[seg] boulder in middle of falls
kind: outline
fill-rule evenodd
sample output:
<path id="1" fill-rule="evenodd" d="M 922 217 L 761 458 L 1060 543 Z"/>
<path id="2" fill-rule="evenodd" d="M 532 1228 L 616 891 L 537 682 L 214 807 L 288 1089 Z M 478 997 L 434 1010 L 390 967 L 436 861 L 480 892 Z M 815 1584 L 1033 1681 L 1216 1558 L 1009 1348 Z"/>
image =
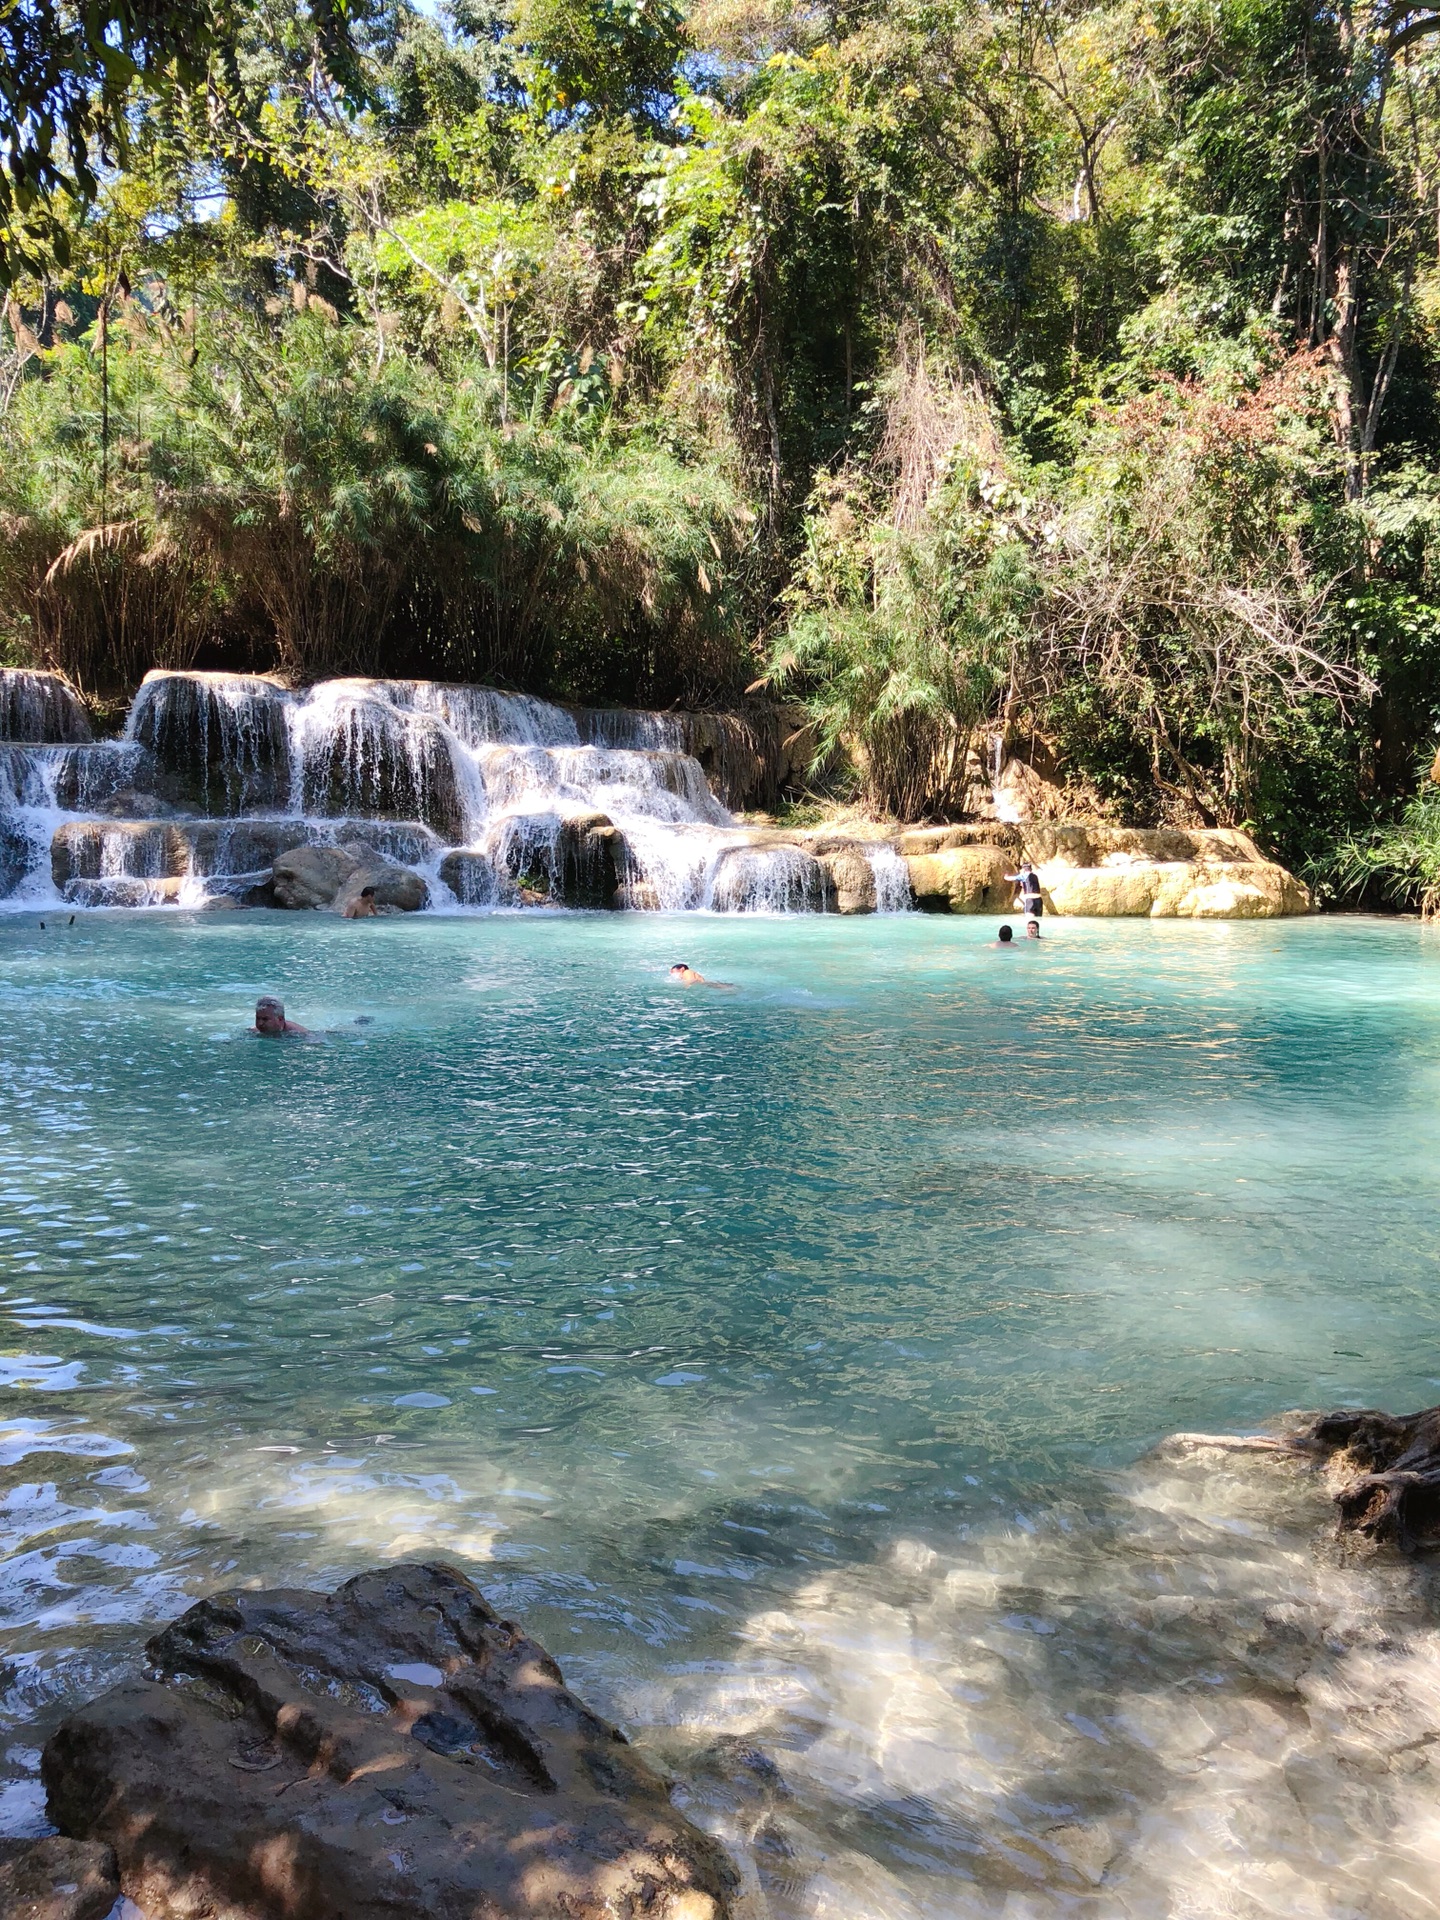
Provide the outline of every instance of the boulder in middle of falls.
<path id="1" fill-rule="evenodd" d="M 608 815 L 597 810 L 560 817 L 550 814 L 516 816 L 506 823 L 492 852 L 455 848 L 440 863 L 439 876 L 463 905 L 494 906 L 517 896 L 580 909 L 609 909 L 617 906 L 625 860 L 623 836 Z"/>
<path id="2" fill-rule="evenodd" d="M 339 912 L 366 886 L 374 886 L 377 908 L 411 912 L 424 908 L 429 892 L 422 876 L 403 866 L 385 860 L 359 842 L 338 846 L 305 844 L 277 855 L 272 868 L 272 886 L 275 903 L 284 909 L 330 909 Z"/>
<path id="3" fill-rule="evenodd" d="M 614 1728 L 576 1699 L 545 1649 L 491 1609 L 469 1579 L 442 1564 L 393 1566 L 357 1576 L 334 1593 L 236 1591 L 199 1603 L 146 1647 L 153 1677 L 129 1681 L 64 1721 L 45 1749 L 42 1770 L 51 1817 L 65 1834 L 113 1846 L 125 1894 L 151 1915 L 219 1913 L 236 1920 L 560 1920 L 728 1920 L 739 1876 L 718 1845 L 672 1807 L 664 1785 Z"/>

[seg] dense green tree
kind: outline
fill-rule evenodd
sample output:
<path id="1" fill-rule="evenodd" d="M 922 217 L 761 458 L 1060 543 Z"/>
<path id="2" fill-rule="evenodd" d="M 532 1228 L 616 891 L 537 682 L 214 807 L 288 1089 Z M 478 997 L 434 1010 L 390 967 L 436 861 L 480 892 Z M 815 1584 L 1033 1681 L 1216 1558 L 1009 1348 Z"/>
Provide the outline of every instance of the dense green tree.
<path id="1" fill-rule="evenodd" d="M 598 697 L 731 698 L 756 677 L 807 706 L 823 777 L 895 810 L 944 814 L 965 806 L 1001 739 L 1101 803 L 1144 818 L 1249 820 L 1297 858 L 1403 802 L 1440 724 L 1440 587 L 1434 556 L 1440 474 L 1440 11 L 1273 0 L 901 0 L 825 6 L 766 0 L 460 0 L 438 18 L 395 0 L 274 0 L 225 16 L 215 4 L 187 21 L 9 9 L 0 43 L 49 49 L 10 95 L 9 297 L 0 342 L 0 617 L 7 645 L 115 690 L 158 657 L 270 664 L 297 675 L 355 667 L 474 673 Z"/>

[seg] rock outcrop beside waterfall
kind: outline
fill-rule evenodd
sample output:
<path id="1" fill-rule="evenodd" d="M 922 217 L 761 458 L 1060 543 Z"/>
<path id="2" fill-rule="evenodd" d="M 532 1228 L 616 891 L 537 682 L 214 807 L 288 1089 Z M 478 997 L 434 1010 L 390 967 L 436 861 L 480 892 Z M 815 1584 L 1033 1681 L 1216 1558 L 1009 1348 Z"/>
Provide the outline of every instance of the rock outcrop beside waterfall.
<path id="1" fill-rule="evenodd" d="M 50 1815 L 65 1835 L 114 1848 L 124 1893 L 154 1919 L 214 1912 L 232 1920 L 327 1920 L 555 1920 L 726 1920 L 740 1880 L 721 1848 L 673 1808 L 664 1785 L 613 1728 L 571 1693 L 546 1650 L 492 1610 L 466 1577 L 443 1565 L 399 1565 L 357 1576 L 333 1594 L 238 1591 L 200 1603 L 148 1644 L 151 1676 L 127 1682 L 66 1720 L 46 1746 L 42 1767 Z"/>
<path id="2" fill-rule="evenodd" d="M 1005 879 L 1022 861 L 1036 868 L 1048 912 L 1064 916 L 1226 918 L 1270 918 L 1306 914 L 1314 909 L 1308 889 L 1284 868 L 1265 859 L 1248 835 L 1236 829 L 1129 829 L 1098 822 L 991 824 L 906 830 L 897 838 L 919 906 L 936 912 L 991 913 L 1009 911 L 1014 891 Z"/>
<path id="3" fill-rule="evenodd" d="M 777 714 L 759 707 L 734 714 L 664 714 L 566 707 L 478 686 L 350 678 L 295 691 L 266 676 L 154 672 L 140 686 L 121 739 L 92 742 L 82 704 L 56 675 L 8 673 L 0 689 L 0 894 L 39 905 L 241 904 L 343 909 L 342 888 L 372 882 L 392 908 L 549 904 L 596 909 L 874 913 L 906 909 L 992 914 L 1013 909 L 1007 874 L 1023 859 L 1037 866 L 1052 914 L 1265 917 L 1309 911 L 1307 890 L 1239 833 L 1124 829 L 1101 823 L 998 822 L 908 830 L 850 824 L 802 831 L 735 819 L 730 807 L 777 791 L 785 749 Z"/>

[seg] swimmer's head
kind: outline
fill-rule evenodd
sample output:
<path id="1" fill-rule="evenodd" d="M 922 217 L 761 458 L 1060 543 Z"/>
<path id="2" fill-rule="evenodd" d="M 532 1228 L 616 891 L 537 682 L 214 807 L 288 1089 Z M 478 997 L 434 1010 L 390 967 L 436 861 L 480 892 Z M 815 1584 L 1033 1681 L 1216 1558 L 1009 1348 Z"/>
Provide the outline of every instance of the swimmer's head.
<path id="1" fill-rule="evenodd" d="M 284 1033 L 286 1023 L 283 1002 L 272 996 L 264 996 L 257 1001 L 255 1011 L 255 1030 L 263 1034 L 278 1035 Z"/>
<path id="2" fill-rule="evenodd" d="M 360 898 L 373 899 L 376 893 L 376 889 L 374 885 L 368 885 L 361 888 Z"/>
<path id="3" fill-rule="evenodd" d="M 1009 924 L 1002 924 L 999 929 L 998 934 L 998 939 L 1000 943 L 1005 944 L 1011 943 L 1013 939 L 1013 930 Z"/>
<path id="4" fill-rule="evenodd" d="M 673 963 L 669 970 L 671 976 L 676 976 L 685 974 L 692 970 L 687 963 Z"/>
<path id="5" fill-rule="evenodd" d="M 1032 918 L 1027 921 L 1026 930 L 1026 935 L 1028 939 L 1038 939 L 1040 936 L 1040 926 L 1037 919 Z"/>

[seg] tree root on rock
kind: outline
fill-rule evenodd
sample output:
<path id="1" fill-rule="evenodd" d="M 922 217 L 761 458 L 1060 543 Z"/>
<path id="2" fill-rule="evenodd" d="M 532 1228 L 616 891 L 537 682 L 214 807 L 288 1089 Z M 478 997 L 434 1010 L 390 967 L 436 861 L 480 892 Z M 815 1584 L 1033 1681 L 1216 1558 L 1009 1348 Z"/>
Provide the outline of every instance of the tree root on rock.
<path id="1" fill-rule="evenodd" d="M 1338 1411 L 1326 1414 L 1292 1437 L 1295 1445 L 1329 1460 L 1342 1455 L 1342 1466 L 1353 1466 L 1358 1473 L 1334 1494 L 1341 1533 L 1355 1532 L 1378 1544 L 1392 1542 L 1407 1554 L 1440 1545 L 1440 1410 L 1439 1406 L 1408 1416 L 1393 1416 L 1377 1410 Z"/>

